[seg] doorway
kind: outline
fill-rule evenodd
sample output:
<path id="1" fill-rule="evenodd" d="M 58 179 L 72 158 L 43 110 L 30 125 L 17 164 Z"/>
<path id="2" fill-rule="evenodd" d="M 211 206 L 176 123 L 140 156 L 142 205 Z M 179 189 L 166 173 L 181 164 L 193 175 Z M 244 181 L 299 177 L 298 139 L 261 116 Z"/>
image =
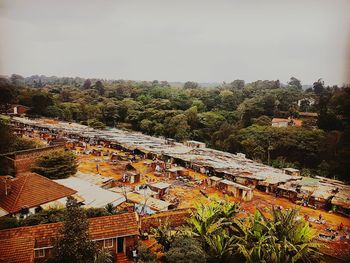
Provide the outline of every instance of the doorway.
<path id="1" fill-rule="evenodd" d="M 117 253 L 125 252 L 124 251 L 124 237 L 118 237 L 117 240 Z"/>

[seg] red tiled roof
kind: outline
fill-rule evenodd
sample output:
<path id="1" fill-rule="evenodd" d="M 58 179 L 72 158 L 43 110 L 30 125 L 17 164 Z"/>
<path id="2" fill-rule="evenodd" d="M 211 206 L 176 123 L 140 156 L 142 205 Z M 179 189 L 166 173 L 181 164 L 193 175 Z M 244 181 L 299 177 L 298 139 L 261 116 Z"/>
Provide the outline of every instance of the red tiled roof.
<path id="1" fill-rule="evenodd" d="M 30 208 L 35 207 L 65 197 L 70 196 L 76 193 L 76 191 L 55 182 L 47 178 L 42 176 L 35 173 L 28 173 L 10 180 L 10 188 L 7 195 L 5 193 L 5 180 L 0 178 L 0 207 L 10 213 L 15 213 L 20 211 L 24 207 Z"/>
<path id="2" fill-rule="evenodd" d="M 303 121 L 299 119 L 293 119 L 293 121 L 294 125 L 299 127 L 302 126 Z"/>
<path id="3" fill-rule="evenodd" d="M 272 121 L 272 123 L 284 122 L 288 122 L 291 120 L 280 118 L 273 118 Z"/>
<path id="4" fill-rule="evenodd" d="M 312 112 L 299 112 L 299 115 L 302 116 L 314 117 L 318 117 L 318 113 Z"/>
<path id="5" fill-rule="evenodd" d="M 290 123 L 293 122 L 294 126 L 302 126 L 302 120 L 298 119 L 291 119 L 277 118 L 273 118 L 272 121 L 272 123 L 281 123 L 286 122 Z"/>
<path id="6" fill-rule="evenodd" d="M 13 237 L 15 238 L 4 239 L 6 240 L 1 240 L 0 251 L 0 263 L 29 263 L 33 262 L 34 254 L 34 238 L 30 237 Z"/>
<path id="7" fill-rule="evenodd" d="M 92 239 L 99 239 L 108 237 L 123 236 L 139 235 L 138 226 L 138 218 L 136 212 L 131 213 L 126 213 L 113 216 L 108 216 L 90 219 L 89 223 L 89 232 Z"/>
<path id="8" fill-rule="evenodd" d="M 137 213 L 133 212 L 131 213 L 126 213 L 89 219 L 89 230 L 90 238 L 93 240 L 103 239 L 121 236 L 131 236 L 139 234 Z M 45 224 L 34 226 L 14 228 L 0 231 L 0 244 L 2 244 L 2 240 L 10 239 L 20 237 L 32 237 L 35 241 L 35 248 L 51 247 L 53 239 L 59 236 L 59 230 L 63 224 L 61 221 L 60 223 Z"/>

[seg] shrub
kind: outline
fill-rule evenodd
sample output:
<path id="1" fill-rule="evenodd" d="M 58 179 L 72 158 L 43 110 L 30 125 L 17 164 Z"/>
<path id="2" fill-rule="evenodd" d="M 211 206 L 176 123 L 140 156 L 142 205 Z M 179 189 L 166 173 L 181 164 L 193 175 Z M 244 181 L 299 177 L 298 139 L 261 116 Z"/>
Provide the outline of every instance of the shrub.
<path id="1" fill-rule="evenodd" d="M 201 246 L 200 242 L 196 239 L 192 237 L 186 236 L 177 236 L 173 241 L 169 250 L 166 254 L 166 258 L 167 262 L 172 263 L 202 263 L 206 262 L 206 255 L 204 251 Z"/>
<path id="2" fill-rule="evenodd" d="M 77 164 L 75 156 L 73 153 L 69 152 L 59 151 L 61 152 L 56 152 L 45 155 L 41 157 L 38 161 L 36 165 L 32 170 L 32 171 L 51 179 L 60 179 L 69 177 L 77 172 Z"/>

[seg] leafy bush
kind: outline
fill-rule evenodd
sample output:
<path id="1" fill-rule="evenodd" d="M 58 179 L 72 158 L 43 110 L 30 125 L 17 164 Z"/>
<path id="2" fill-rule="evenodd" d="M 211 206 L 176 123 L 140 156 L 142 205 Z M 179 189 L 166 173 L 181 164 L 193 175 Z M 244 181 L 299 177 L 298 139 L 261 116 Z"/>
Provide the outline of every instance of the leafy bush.
<path id="1" fill-rule="evenodd" d="M 91 119 L 93 120 L 89 120 L 88 123 L 89 126 L 96 129 L 103 129 L 107 126 L 105 124 L 95 119 Z"/>
<path id="2" fill-rule="evenodd" d="M 158 262 L 157 259 L 156 255 L 151 252 L 148 248 L 141 244 L 143 243 L 139 242 L 137 248 L 139 258 L 139 262 L 142 263 L 154 263 Z"/>
<path id="3" fill-rule="evenodd" d="M 89 218 L 104 216 L 112 215 L 104 208 L 88 208 L 84 211 L 86 212 L 86 216 Z"/>
<path id="4" fill-rule="evenodd" d="M 21 226 L 31 226 L 41 224 L 54 223 L 59 222 L 64 220 L 65 213 L 65 209 L 48 209 L 50 210 L 45 210 L 41 211 L 38 213 L 30 215 L 24 219 L 20 221 Z"/>
<path id="5" fill-rule="evenodd" d="M 50 153 L 41 157 L 38 161 L 36 165 L 32 170 L 32 171 L 51 179 L 60 179 L 69 177 L 77 172 L 77 163 L 74 153 L 61 151 L 59 152 Z"/>
<path id="6" fill-rule="evenodd" d="M 169 250 L 166 254 L 166 261 L 170 263 L 206 263 L 206 253 L 202 248 L 200 242 L 196 239 L 192 237 L 186 236 L 177 236 L 173 241 Z"/>
<path id="7" fill-rule="evenodd" d="M 5 229 L 14 228 L 20 226 L 20 224 L 16 217 L 11 217 L 3 216 L 5 217 L 0 217 L 0 230 Z"/>

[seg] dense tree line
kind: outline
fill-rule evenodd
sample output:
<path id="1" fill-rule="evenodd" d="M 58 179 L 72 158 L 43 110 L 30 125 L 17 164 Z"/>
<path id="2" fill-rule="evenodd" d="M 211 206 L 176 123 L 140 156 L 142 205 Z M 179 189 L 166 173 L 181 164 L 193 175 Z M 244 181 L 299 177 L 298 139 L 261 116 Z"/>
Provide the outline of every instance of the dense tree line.
<path id="1" fill-rule="evenodd" d="M 349 126 L 350 104 L 350 87 L 326 86 L 321 79 L 307 89 L 303 89 L 302 82 L 293 76 L 287 84 L 282 84 L 278 81 L 261 80 L 250 83 L 238 80 L 211 88 L 202 87 L 197 83 L 190 81 L 181 86 L 172 85 L 165 81 L 139 82 L 133 81 L 32 76 L 27 78 L 13 74 L 11 78 L 0 78 L 1 98 L 3 107 L 11 103 L 18 103 L 31 107 L 30 116 L 44 116 L 82 123 L 100 129 L 107 126 L 138 130 L 150 135 L 170 137 L 180 141 L 192 139 L 206 142 L 209 147 L 232 152 L 244 152 L 251 158 L 280 167 L 286 165 L 304 169 L 303 174 L 314 175 L 318 174 L 348 180 L 346 172 L 350 167 L 346 160 L 350 157 L 350 131 Z M 272 117 L 299 117 L 299 113 L 305 111 L 318 113 L 318 120 L 304 119 L 303 127 L 271 128 Z"/>

